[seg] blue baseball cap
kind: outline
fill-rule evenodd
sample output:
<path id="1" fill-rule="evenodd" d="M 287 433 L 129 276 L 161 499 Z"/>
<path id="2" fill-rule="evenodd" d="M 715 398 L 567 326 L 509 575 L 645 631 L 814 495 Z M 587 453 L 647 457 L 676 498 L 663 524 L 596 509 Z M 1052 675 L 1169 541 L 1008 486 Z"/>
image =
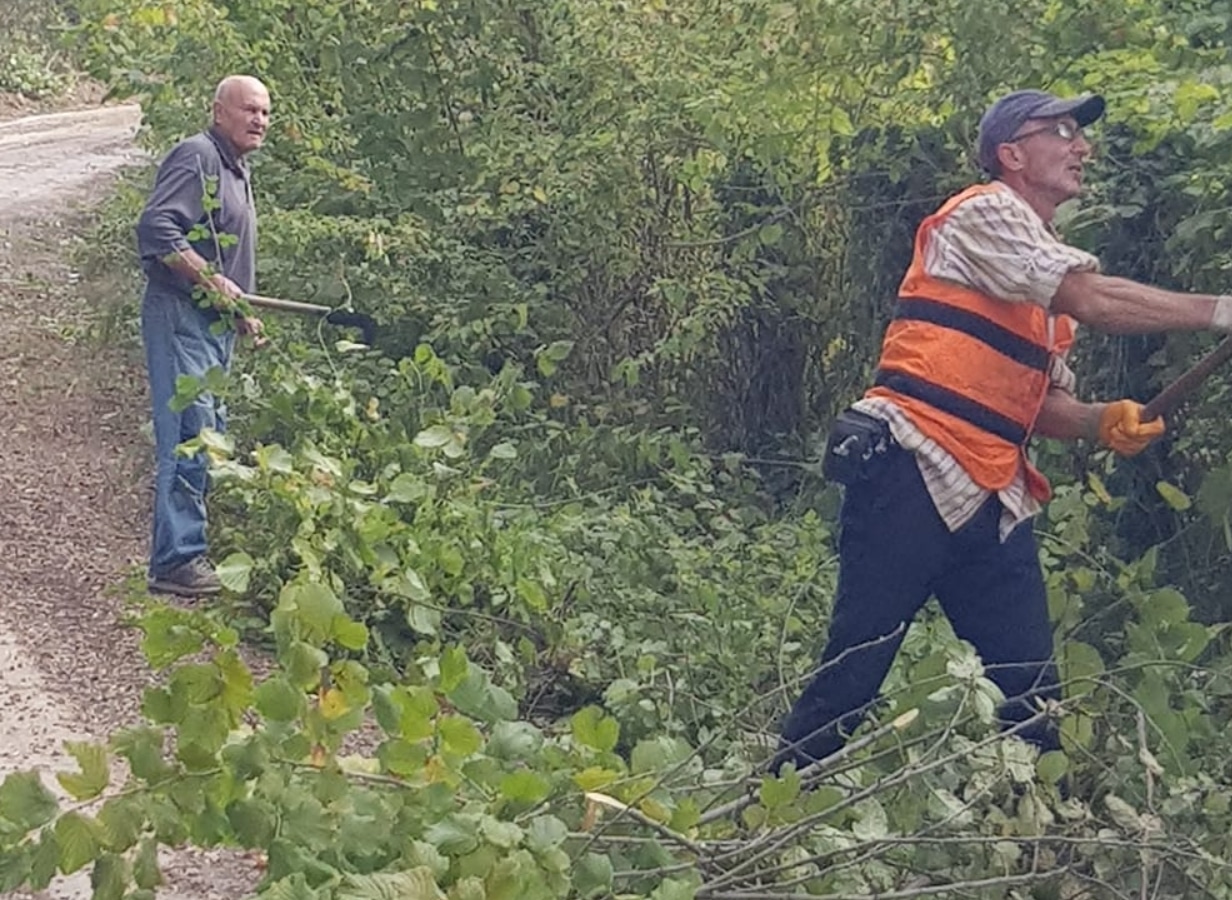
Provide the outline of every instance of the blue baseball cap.
<path id="1" fill-rule="evenodd" d="M 1013 92 L 1002 97 L 992 104 L 983 115 L 979 124 L 978 155 L 980 166 L 991 175 L 999 174 L 1000 165 L 997 159 L 997 149 L 1000 144 L 1009 142 L 1026 121 L 1031 119 L 1054 118 L 1068 115 L 1073 117 L 1080 127 L 1084 127 L 1099 119 L 1105 111 L 1105 100 L 1101 95 L 1088 94 L 1073 98 L 1063 99 L 1044 91 L 1028 89 Z"/>

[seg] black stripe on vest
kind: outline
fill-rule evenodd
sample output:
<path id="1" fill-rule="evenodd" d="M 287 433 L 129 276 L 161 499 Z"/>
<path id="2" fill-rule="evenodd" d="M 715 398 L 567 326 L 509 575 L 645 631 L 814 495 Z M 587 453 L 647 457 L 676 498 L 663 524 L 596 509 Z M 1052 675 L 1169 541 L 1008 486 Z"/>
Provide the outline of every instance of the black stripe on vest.
<path id="1" fill-rule="evenodd" d="M 1010 418 L 980 403 L 951 390 L 904 372 L 883 369 L 876 372 L 875 385 L 921 401 L 963 420 L 1014 445 L 1024 445 L 1029 434 L 1025 428 Z"/>
<path id="2" fill-rule="evenodd" d="M 1049 353 L 1047 349 L 978 314 L 936 301 L 924 298 L 899 298 L 894 319 L 920 321 L 961 332 L 978 340 L 1019 364 L 1041 372 L 1047 372 L 1049 367 Z"/>

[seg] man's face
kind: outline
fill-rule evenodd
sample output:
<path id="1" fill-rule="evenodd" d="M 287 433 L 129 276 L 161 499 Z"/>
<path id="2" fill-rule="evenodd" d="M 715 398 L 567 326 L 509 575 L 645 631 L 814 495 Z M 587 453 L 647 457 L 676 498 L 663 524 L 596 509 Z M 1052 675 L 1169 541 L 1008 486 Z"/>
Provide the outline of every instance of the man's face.
<path id="1" fill-rule="evenodd" d="M 1025 186 L 1044 195 L 1057 204 L 1080 195 L 1082 188 L 1085 161 L 1093 149 L 1075 120 L 1070 115 L 1058 118 L 1027 120 L 1009 143 L 1014 147 L 1014 158 L 1018 165 L 1018 170 Z"/>
<path id="2" fill-rule="evenodd" d="M 214 122 L 216 127 L 230 142 L 241 156 L 257 149 L 263 144 L 270 118 L 270 99 L 267 89 L 256 79 L 245 78 L 229 83 L 214 105 Z"/>

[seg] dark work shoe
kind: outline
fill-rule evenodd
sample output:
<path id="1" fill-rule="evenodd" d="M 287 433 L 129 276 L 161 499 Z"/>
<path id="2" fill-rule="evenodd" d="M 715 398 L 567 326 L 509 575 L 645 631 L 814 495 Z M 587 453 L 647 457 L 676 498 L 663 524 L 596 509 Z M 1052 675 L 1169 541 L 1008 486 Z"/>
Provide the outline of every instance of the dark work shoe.
<path id="1" fill-rule="evenodd" d="M 152 592 L 173 594 L 182 596 L 195 597 L 215 595 L 221 591 L 222 585 L 212 566 L 204 556 L 198 556 L 158 576 L 151 575 L 148 581 L 148 589 Z"/>

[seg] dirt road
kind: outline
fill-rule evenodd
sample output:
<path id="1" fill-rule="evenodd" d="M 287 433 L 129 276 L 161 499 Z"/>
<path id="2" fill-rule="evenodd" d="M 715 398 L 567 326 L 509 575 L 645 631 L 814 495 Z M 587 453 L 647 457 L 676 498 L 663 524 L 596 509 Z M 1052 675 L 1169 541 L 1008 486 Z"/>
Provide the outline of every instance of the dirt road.
<path id="1" fill-rule="evenodd" d="M 64 738 L 104 737 L 116 727 L 136 720 L 142 686 L 149 682 L 133 630 L 123 624 L 119 586 L 140 567 L 146 546 L 149 450 L 141 436 L 146 413 L 144 378 L 134 346 L 106 344 L 84 337 L 97 323 L 96 302 L 71 269 L 70 250 L 85 228 L 91 204 L 103 195 L 118 169 L 144 159 L 131 143 L 139 121 L 139 110 L 125 105 L 0 122 L 0 686 L 6 699 L 0 712 L 0 780 L 9 771 L 39 769 L 54 787 L 53 770 L 72 768 L 61 748 Z M 177 853 L 166 858 L 168 885 L 158 896 L 176 898 L 238 898 L 251 890 L 252 866 L 238 858 Z M 91 896 L 87 873 L 76 873 L 40 897 L 73 899 Z"/>
<path id="2" fill-rule="evenodd" d="M 0 222 L 34 218 L 63 211 L 64 206 L 83 196 L 81 192 L 135 158 L 132 139 L 139 121 L 139 112 L 132 106 L 115 106 L 90 110 L 48 114 L 0 123 L 0 218 Z"/>

